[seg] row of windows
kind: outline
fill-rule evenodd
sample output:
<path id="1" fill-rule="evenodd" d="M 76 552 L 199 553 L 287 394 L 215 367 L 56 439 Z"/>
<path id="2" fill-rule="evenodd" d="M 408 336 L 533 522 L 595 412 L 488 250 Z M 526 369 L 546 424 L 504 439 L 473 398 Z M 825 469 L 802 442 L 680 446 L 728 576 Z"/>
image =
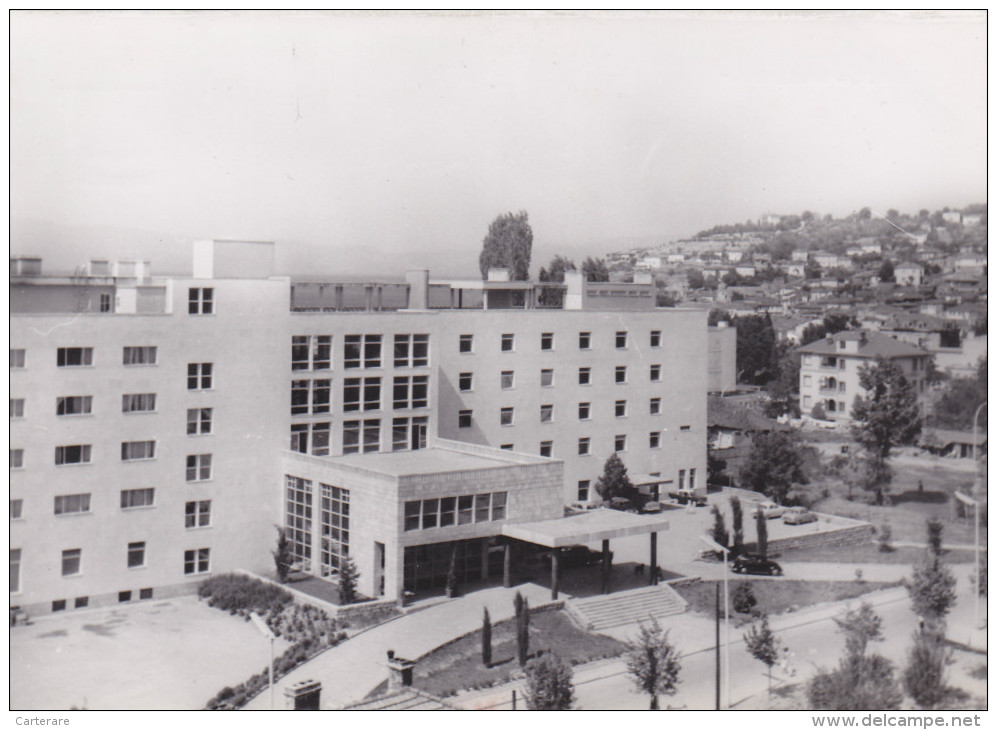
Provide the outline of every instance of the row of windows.
<path id="1" fill-rule="evenodd" d="M 183 571 L 186 575 L 210 572 L 210 548 L 184 550 Z M 61 576 L 66 577 L 81 575 L 83 568 L 83 551 L 79 548 L 61 550 Z M 127 543 L 126 556 L 126 567 L 131 568 L 146 567 L 146 543 L 142 541 Z M 18 593 L 21 588 L 20 582 L 21 549 L 10 549 L 10 593 Z"/>
<path id="2" fill-rule="evenodd" d="M 93 347 L 66 347 L 57 349 L 57 367 L 93 367 Z M 158 350 L 156 346 L 124 346 L 123 351 L 123 365 L 129 366 L 142 365 L 157 365 Z M 22 348 L 13 348 L 9 349 L 10 357 L 10 369 L 23 369 L 26 364 L 26 350 Z"/>
<path id="3" fill-rule="evenodd" d="M 55 464 L 60 466 L 92 463 L 92 445 L 68 445 L 55 447 Z M 206 481 L 212 479 L 212 454 L 195 454 L 186 456 L 186 482 Z M 122 461 L 155 459 L 156 441 L 137 441 L 135 442 L 122 442 L 121 447 L 121 457 Z M 9 453 L 9 468 L 14 469 L 24 468 L 24 448 L 10 448 Z"/>
<path id="4" fill-rule="evenodd" d="M 66 610 L 67 606 L 67 599 L 52 600 L 51 608 L 52 612 L 58 612 Z M 138 590 L 139 600 L 152 600 L 154 596 L 154 588 L 149 587 Z M 118 603 L 125 603 L 133 601 L 133 590 L 126 590 L 118 592 Z M 81 596 L 74 599 L 74 609 L 87 608 L 89 604 L 89 596 Z"/>
<path id="5" fill-rule="evenodd" d="M 470 353 L 474 351 L 474 334 L 461 334 L 458 341 L 458 350 L 462 353 Z M 555 333 L 545 332 L 540 335 L 540 351 L 551 351 L 555 349 Z M 500 350 L 506 352 L 515 351 L 515 333 L 503 333 L 500 337 Z M 616 331 L 614 340 L 616 349 L 627 349 L 629 345 L 629 333 L 625 331 Z M 578 339 L 578 349 L 583 350 L 589 350 L 592 346 L 592 332 L 579 332 Z M 661 330 L 652 330 L 649 336 L 649 346 L 656 349 L 662 345 Z"/>
<path id="6" fill-rule="evenodd" d="M 367 419 L 343 422 L 343 454 L 377 452 L 381 450 L 381 419 Z M 309 453 L 316 456 L 326 456 L 330 454 L 331 422 L 318 422 L 306 424 L 291 424 L 290 450 L 299 453 Z M 392 420 L 392 451 L 414 450 L 427 447 L 428 416 L 416 417 L 397 417 Z"/>
<path id="7" fill-rule="evenodd" d="M 480 523 L 506 519 L 507 492 L 496 492 L 479 494 L 410 501 L 405 502 L 404 523 L 404 531 Z"/>
<path id="8" fill-rule="evenodd" d="M 332 335 L 294 335 L 292 339 L 291 357 L 293 370 L 331 370 Z M 348 369 L 381 367 L 381 355 L 382 335 L 347 335 L 344 339 L 344 367 Z M 429 361 L 429 334 L 395 334 L 394 338 L 393 359 L 393 367 L 420 367 L 427 366 Z"/>
<path id="9" fill-rule="evenodd" d="M 501 426 L 511 426 L 515 425 L 514 407 L 501 407 L 499 422 Z M 540 404 L 539 409 L 539 419 L 541 423 L 554 422 L 554 404 Z M 458 412 L 458 428 L 470 428 L 473 423 L 473 409 L 465 409 Z M 614 404 L 614 415 L 620 418 L 629 416 L 628 404 L 627 400 L 617 400 Z M 591 402 L 579 402 L 578 407 L 578 418 L 583 421 L 591 419 Z M 649 399 L 649 415 L 660 415 L 662 399 L 658 397 Z M 683 426 L 681 430 L 688 430 L 689 426 Z"/>
<path id="10" fill-rule="evenodd" d="M 79 396 L 61 396 L 56 398 L 56 416 L 93 415 L 93 397 L 88 395 Z M 148 413 L 156 411 L 157 393 L 144 393 L 140 394 L 122 394 L 121 413 Z M 210 434 L 213 409 L 209 408 L 187 409 L 187 435 Z M 10 398 L 10 418 L 23 418 L 25 411 L 25 398 Z"/>
<path id="11" fill-rule="evenodd" d="M 155 507 L 155 487 L 120 490 L 120 508 L 124 510 Z M 54 514 L 58 515 L 63 514 L 86 513 L 90 511 L 91 494 L 62 495 L 55 497 Z M 210 525 L 210 500 L 186 503 L 186 527 L 201 527 Z M 9 499 L 10 507 L 10 519 L 15 520 L 23 518 L 23 499 Z M 196 512 L 197 518 L 192 525 L 190 518 L 191 511 Z"/>
<path id="12" fill-rule="evenodd" d="M 458 386 L 460 391 L 465 392 L 473 391 L 474 385 L 474 374 L 470 372 L 461 372 L 458 377 Z M 500 371 L 500 389 L 507 390 L 515 388 L 515 371 L 511 370 Z M 554 385 L 554 369 L 540 369 L 540 387 L 550 387 Z M 578 371 L 578 382 L 582 385 L 591 384 L 592 372 L 592 367 L 580 367 Z M 627 366 L 616 366 L 614 374 L 615 383 L 627 383 Z M 661 364 L 652 364 L 649 369 L 650 382 L 661 382 Z"/>

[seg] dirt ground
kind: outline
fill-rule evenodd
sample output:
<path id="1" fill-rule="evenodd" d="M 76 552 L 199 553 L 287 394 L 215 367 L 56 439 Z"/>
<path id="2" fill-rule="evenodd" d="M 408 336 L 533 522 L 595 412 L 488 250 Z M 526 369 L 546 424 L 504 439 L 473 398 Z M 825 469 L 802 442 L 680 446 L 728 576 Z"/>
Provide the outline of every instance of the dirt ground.
<path id="1" fill-rule="evenodd" d="M 73 708 L 94 710 L 199 709 L 224 686 L 238 684 L 269 664 L 269 644 L 251 623 L 209 607 L 191 596 L 150 603 L 62 614 L 36 619 L 32 625 L 15 627 L 10 632 L 10 708 L 17 710 L 67 710 Z M 285 641 L 274 642 L 277 656 L 288 647 Z"/>

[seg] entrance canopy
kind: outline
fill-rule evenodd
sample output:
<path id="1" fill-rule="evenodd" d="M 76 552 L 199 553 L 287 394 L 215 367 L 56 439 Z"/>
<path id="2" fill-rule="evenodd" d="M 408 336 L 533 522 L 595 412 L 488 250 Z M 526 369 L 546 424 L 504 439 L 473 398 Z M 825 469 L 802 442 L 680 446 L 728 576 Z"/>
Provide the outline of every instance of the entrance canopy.
<path id="1" fill-rule="evenodd" d="M 644 534 L 654 533 L 668 529 L 669 521 L 661 515 L 639 515 L 610 509 L 600 508 L 577 515 L 535 522 L 502 525 L 502 534 L 511 538 L 547 547 L 554 548 Z"/>

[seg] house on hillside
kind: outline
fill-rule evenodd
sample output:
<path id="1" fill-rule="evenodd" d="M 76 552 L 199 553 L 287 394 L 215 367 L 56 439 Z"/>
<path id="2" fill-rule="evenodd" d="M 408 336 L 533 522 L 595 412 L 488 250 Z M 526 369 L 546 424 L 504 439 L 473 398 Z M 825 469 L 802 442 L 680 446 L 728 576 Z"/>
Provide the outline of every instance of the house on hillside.
<path id="1" fill-rule="evenodd" d="M 976 444 L 977 455 L 986 454 L 987 446 L 987 437 L 986 428 L 983 428 L 975 434 L 971 431 L 965 431 L 945 429 L 927 429 L 922 433 L 918 445 L 934 454 L 955 458 L 973 458 L 974 444 Z"/>
<path id="2" fill-rule="evenodd" d="M 726 462 L 723 472 L 736 484 L 741 470 L 749 455 L 754 438 L 759 433 L 765 433 L 775 430 L 784 430 L 790 428 L 766 417 L 752 408 L 734 403 L 730 399 L 718 397 L 709 397 L 707 407 L 707 421 L 708 445 L 713 451 L 714 456 Z M 728 485 L 728 479 L 724 479 L 723 483 Z"/>
<path id="3" fill-rule="evenodd" d="M 923 269 L 921 265 L 913 262 L 905 262 L 894 268 L 894 275 L 896 283 L 901 286 L 921 286 L 923 275 Z"/>

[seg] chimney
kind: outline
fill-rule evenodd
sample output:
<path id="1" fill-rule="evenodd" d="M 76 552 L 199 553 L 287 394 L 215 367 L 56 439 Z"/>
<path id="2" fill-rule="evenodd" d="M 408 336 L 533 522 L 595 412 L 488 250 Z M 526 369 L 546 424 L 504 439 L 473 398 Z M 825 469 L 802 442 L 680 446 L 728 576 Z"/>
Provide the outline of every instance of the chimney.
<path id="1" fill-rule="evenodd" d="M 411 310 L 424 311 L 429 309 L 428 304 L 429 270 L 425 269 L 419 269 L 406 272 L 406 281 L 409 287 L 408 302 L 407 309 Z"/>
<path id="2" fill-rule="evenodd" d="M 396 656 L 393 650 L 387 650 L 387 666 L 389 670 L 389 690 L 397 690 L 403 687 L 411 687 L 412 683 L 415 661 L 401 658 Z"/>

